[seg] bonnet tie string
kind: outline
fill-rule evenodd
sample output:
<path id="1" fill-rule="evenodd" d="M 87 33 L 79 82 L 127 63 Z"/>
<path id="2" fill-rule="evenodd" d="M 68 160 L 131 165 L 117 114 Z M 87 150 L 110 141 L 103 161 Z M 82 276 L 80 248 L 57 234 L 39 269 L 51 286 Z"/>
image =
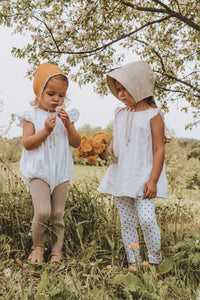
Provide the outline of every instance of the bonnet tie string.
<path id="1" fill-rule="evenodd" d="M 52 148 L 52 146 L 56 146 L 55 137 L 55 133 L 54 129 L 53 129 L 49 136 L 49 145 L 50 143 L 49 148 Z M 52 111 L 51 113 L 48 109 L 48 116 L 53 116 L 54 115 Z M 53 144 L 52 142 L 53 139 Z"/>
<path id="2" fill-rule="evenodd" d="M 130 141 L 131 132 L 132 128 L 133 119 L 135 107 L 135 105 L 133 106 L 131 106 L 127 108 L 128 114 L 127 112 L 126 124 L 125 133 L 126 141 L 126 145 L 127 147 Z M 129 123 L 129 117 L 131 113 L 131 118 Z"/>

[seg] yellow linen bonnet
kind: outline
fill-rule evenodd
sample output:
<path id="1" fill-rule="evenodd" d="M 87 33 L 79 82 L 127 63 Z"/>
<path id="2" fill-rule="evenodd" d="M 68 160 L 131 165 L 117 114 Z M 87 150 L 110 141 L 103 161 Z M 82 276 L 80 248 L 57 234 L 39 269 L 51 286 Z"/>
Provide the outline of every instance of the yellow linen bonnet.
<path id="1" fill-rule="evenodd" d="M 42 63 L 37 69 L 34 76 L 33 86 L 33 90 L 38 100 L 41 96 L 49 79 L 57 75 L 62 75 L 66 77 L 67 79 L 67 89 L 68 87 L 68 79 L 66 75 L 64 73 L 57 65 L 49 63 Z"/>

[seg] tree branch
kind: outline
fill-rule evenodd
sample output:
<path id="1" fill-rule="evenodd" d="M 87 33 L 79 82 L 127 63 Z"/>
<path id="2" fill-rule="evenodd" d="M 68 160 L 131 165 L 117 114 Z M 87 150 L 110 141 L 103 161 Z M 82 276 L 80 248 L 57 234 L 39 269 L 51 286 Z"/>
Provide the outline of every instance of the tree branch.
<path id="1" fill-rule="evenodd" d="M 180 20 L 194 29 L 198 31 L 200 31 L 200 26 L 192 21 L 181 14 L 180 9 L 179 12 L 176 12 L 172 10 L 166 5 L 161 2 L 162 1 L 157 0 L 153 0 L 151 1 L 155 2 L 165 8 L 164 9 L 158 8 L 145 7 L 141 7 L 136 4 L 131 3 L 127 1 L 122 1 L 122 5 L 123 4 L 126 6 L 128 6 L 138 11 L 151 12 L 155 12 L 160 13 L 167 14 L 172 17 L 174 17 Z"/>
<path id="2" fill-rule="evenodd" d="M 193 28 L 194 29 L 198 31 L 200 31 L 200 25 L 199 25 L 195 23 L 191 20 L 182 15 L 179 11 L 179 13 L 172 10 L 165 4 L 158 0 L 151 0 L 154 2 L 165 8 L 166 12 L 167 13 L 171 16 L 176 18 L 182 21 L 186 24 Z"/>
<path id="3" fill-rule="evenodd" d="M 43 53 L 49 52 L 53 53 L 66 54 L 78 55 L 85 54 L 92 54 L 100 51 L 118 42 L 123 39 L 128 37 L 140 31 L 146 27 L 147 27 L 154 24 L 159 23 L 168 19 L 169 19 L 169 16 L 163 18 L 150 22 L 149 22 L 139 28 L 136 29 L 126 34 L 121 35 L 120 37 L 115 39 L 108 43 L 96 48 L 92 50 L 80 51 L 71 51 L 67 52 L 61 51 L 53 51 L 51 50 L 47 51 L 43 51 Z"/>
<path id="4" fill-rule="evenodd" d="M 43 24 L 46 28 L 50 34 L 53 41 L 54 42 L 57 49 L 57 52 L 60 53 L 60 50 L 56 40 L 55 39 L 51 30 L 44 21 L 39 18 L 35 16 L 32 17 L 34 18 Z"/>
<path id="5" fill-rule="evenodd" d="M 166 13 L 166 10 L 165 9 L 161 9 L 148 7 L 141 7 L 136 4 L 130 3 L 132 2 L 125 1 L 121 1 L 121 3 L 134 9 L 139 11 L 150 12 Z"/>
<path id="6" fill-rule="evenodd" d="M 172 75 L 172 74 L 167 73 L 162 57 L 159 52 L 154 49 L 150 50 L 153 52 L 154 52 L 159 59 L 160 60 L 161 66 L 163 73 L 161 73 L 162 75 L 167 77 L 168 78 L 172 79 L 185 85 L 191 87 L 189 88 L 193 88 L 193 85 L 192 85 L 188 82 L 181 79 L 177 77 Z M 137 41 L 142 44 L 146 44 L 144 45 L 148 46 L 150 45 L 146 42 L 138 39 L 134 39 Z M 200 90 L 197 89 L 198 92 L 200 92 Z M 196 96 L 200 98 L 200 94 L 199 96 Z M 156 71 L 159 73 L 161 72 Z"/>

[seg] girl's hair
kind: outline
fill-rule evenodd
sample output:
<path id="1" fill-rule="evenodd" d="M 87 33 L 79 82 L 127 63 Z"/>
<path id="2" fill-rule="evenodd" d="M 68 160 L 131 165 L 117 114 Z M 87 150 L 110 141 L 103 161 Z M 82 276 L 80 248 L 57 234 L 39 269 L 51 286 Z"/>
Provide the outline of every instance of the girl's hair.
<path id="1" fill-rule="evenodd" d="M 153 96 L 152 96 L 142 99 L 149 105 L 153 108 L 157 108 L 157 105 L 156 104 Z M 165 144 L 170 142 L 171 138 L 167 138 L 165 134 L 164 137 L 164 142 Z"/>
<path id="2" fill-rule="evenodd" d="M 59 75 L 52 76 L 49 80 L 48 79 L 43 89 L 42 93 L 43 93 L 47 85 L 47 84 L 52 77 L 56 77 L 57 79 L 61 80 L 66 83 L 68 83 L 68 81 L 67 77 L 61 74 L 57 74 Z M 29 103 L 33 106 L 38 106 L 40 101 L 40 99 L 36 97 L 33 101 L 32 101 Z M 67 98 L 68 97 L 64 98 L 67 99 Z"/>
<path id="3" fill-rule="evenodd" d="M 155 101 L 154 96 L 151 96 L 147 97 L 139 101 L 144 101 L 150 106 L 153 108 L 157 108 L 156 102 Z M 117 114 L 121 111 L 126 109 L 126 107 L 124 107 L 120 109 Z"/>
<path id="4" fill-rule="evenodd" d="M 155 103 L 154 96 L 150 96 L 143 99 L 143 101 L 144 101 L 150 106 L 153 108 L 157 108 L 156 101 Z"/>

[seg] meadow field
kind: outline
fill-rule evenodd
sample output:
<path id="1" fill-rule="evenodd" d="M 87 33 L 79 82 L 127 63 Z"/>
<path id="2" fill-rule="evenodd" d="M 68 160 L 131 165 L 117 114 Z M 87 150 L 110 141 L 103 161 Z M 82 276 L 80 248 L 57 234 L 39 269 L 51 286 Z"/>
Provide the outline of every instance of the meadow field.
<path id="1" fill-rule="evenodd" d="M 134 274 L 129 268 L 126 258 L 121 237 L 119 217 L 112 196 L 101 194 L 96 191 L 100 181 L 106 171 L 106 167 L 75 164 L 75 171 L 73 180 L 71 181 L 65 209 L 65 238 L 63 250 L 64 258 L 61 265 L 48 265 L 48 260 L 50 244 L 49 234 L 52 230 L 56 236 L 56 227 L 52 228 L 50 224 L 46 224 L 45 244 L 46 248 L 45 257 L 46 262 L 38 266 L 29 265 L 26 260 L 31 248 L 31 241 L 30 232 L 33 209 L 29 190 L 24 184 L 18 169 L 18 163 L 1 162 L 0 203 L 0 299 L 32 299 L 36 300 L 43 299 L 102 300 L 134 299 L 151 300 L 195 300 L 200 299 L 200 235 L 199 206 L 200 192 L 198 188 L 188 189 L 181 181 L 177 174 L 183 179 L 184 175 L 180 174 L 180 169 L 175 169 L 173 163 L 173 151 L 169 149 L 166 159 L 168 171 L 169 195 L 166 200 L 156 199 L 156 212 L 162 238 L 162 252 L 163 260 L 159 268 L 160 273 L 164 276 L 164 281 L 158 281 L 154 268 L 148 265 L 146 248 L 141 230 L 138 224 L 140 240 L 142 263 Z M 177 157 L 175 157 L 177 166 Z"/>

